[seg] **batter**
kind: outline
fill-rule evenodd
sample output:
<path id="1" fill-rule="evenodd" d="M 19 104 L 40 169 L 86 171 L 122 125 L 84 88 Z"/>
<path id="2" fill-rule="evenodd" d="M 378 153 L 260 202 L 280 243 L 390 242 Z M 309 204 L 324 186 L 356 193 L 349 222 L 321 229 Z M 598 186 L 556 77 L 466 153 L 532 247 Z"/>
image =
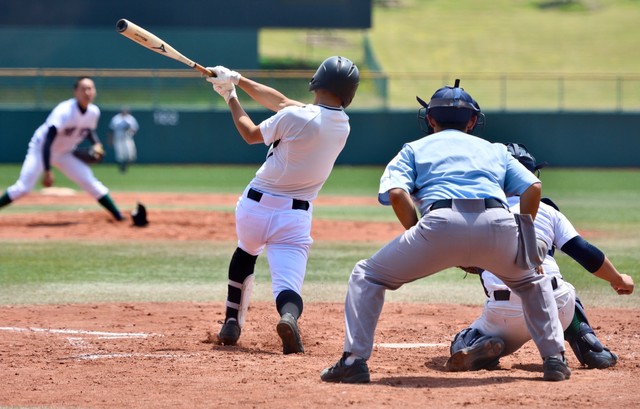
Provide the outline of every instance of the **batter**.
<path id="1" fill-rule="evenodd" d="M 22 167 L 18 181 L 7 189 L 0 199 L 0 208 L 26 195 L 33 189 L 42 174 L 42 186 L 51 187 L 55 181 L 52 167 L 56 167 L 83 190 L 87 192 L 109 211 L 118 222 L 125 219 L 109 195 L 109 190 L 94 175 L 89 165 L 74 155 L 74 151 L 80 143 L 86 139 L 90 140 L 96 152 L 105 152 L 97 135 L 96 130 L 100 115 L 100 110 L 93 102 L 97 94 L 94 82 L 90 77 L 80 77 L 75 81 L 73 91 L 74 97 L 60 103 L 54 108 L 45 121 L 35 132 L 29 144 L 27 154 Z"/>
<path id="2" fill-rule="evenodd" d="M 236 226 L 238 244 L 229 266 L 229 278 L 225 320 L 218 335 L 219 344 L 236 345 L 245 320 L 254 278 L 254 269 L 257 257 L 266 250 L 271 276 L 273 295 L 280 318 L 276 330 L 281 339 L 284 354 L 303 353 L 304 349 L 297 322 L 303 310 L 302 287 L 305 275 L 309 249 L 312 243 L 311 230 L 313 207 L 312 203 L 331 172 L 336 159 L 344 147 L 350 131 L 349 119 L 344 110 L 352 101 L 359 83 L 359 69 L 347 58 L 336 56 L 325 59 L 309 83 L 309 90 L 314 93 L 314 104 L 305 104 L 289 99 L 273 88 L 260 84 L 224 67 L 208 67 L 217 77 L 206 78 L 229 105 L 235 125 L 245 141 L 250 144 L 263 143 L 270 146 L 266 159 L 237 202 L 236 211 Z M 238 101 L 235 84 L 256 101 L 276 113 L 258 125 L 254 124 Z"/>
<path id="3" fill-rule="evenodd" d="M 371 382 L 367 361 L 372 353 L 376 326 L 384 303 L 385 291 L 398 289 L 405 284 L 454 266 L 478 266 L 494 271 L 522 300 L 527 326 L 542 356 L 545 381 L 559 381 L 569 378 L 570 372 L 564 357 L 564 341 L 550 277 L 538 274 L 527 264 L 515 263 L 523 254 L 518 242 L 519 236 L 524 232 L 506 206 L 506 195 L 521 195 L 522 219 L 535 218 L 541 197 L 541 182 L 509 153 L 503 144 L 493 144 L 471 134 L 484 117 L 477 102 L 459 86 L 459 79 L 453 87 L 444 87 L 436 91 L 428 104 L 419 99 L 426 112 L 424 118 L 431 134 L 419 140 L 406 144 L 387 166 L 380 182 L 379 202 L 391 205 L 398 219 L 407 230 L 382 248 L 368 259 L 358 262 L 351 273 L 345 304 L 345 334 L 343 354 L 336 364 L 322 371 L 321 380 L 328 382 L 361 383 Z"/>

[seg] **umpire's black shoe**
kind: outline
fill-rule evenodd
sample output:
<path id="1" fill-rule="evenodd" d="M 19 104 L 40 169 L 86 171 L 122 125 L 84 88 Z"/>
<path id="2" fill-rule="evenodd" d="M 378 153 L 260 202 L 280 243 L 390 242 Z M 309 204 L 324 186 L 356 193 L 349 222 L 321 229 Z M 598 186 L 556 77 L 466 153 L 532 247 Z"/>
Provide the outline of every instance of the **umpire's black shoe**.
<path id="1" fill-rule="evenodd" d="M 218 335 L 218 344 L 223 345 L 231 346 L 236 345 L 241 333 L 241 329 L 236 319 L 231 319 L 224 323 Z"/>
<path id="2" fill-rule="evenodd" d="M 543 370 L 544 374 L 543 379 L 546 381 L 560 381 L 565 380 L 570 378 L 571 373 L 566 360 L 563 355 L 561 359 L 554 356 L 551 356 L 544 359 L 543 366 Z"/>
<path id="3" fill-rule="evenodd" d="M 475 371 L 483 369 L 491 369 L 496 367 L 498 363 L 500 355 L 504 350 L 505 346 L 503 340 L 498 337 L 484 337 L 481 341 L 471 346 L 467 347 L 455 352 L 447 361 L 445 366 L 447 370 L 452 372 L 469 371 Z"/>
<path id="4" fill-rule="evenodd" d="M 304 353 L 303 345 L 300 337 L 296 319 L 291 313 L 285 313 L 281 318 L 276 327 L 277 332 L 282 341 L 283 349 L 283 354 Z"/>
<path id="5" fill-rule="evenodd" d="M 344 353 L 340 360 L 331 367 L 324 369 L 321 373 L 321 380 L 325 382 L 348 383 L 370 383 L 370 373 L 365 359 L 361 358 L 355 360 L 353 364 L 347 366 L 345 363 L 348 354 Z"/>

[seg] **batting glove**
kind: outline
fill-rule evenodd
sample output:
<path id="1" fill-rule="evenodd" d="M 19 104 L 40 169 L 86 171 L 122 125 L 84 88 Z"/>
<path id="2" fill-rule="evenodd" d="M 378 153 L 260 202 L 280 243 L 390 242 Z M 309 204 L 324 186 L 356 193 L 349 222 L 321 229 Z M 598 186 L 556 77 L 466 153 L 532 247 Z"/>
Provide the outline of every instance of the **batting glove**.
<path id="1" fill-rule="evenodd" d="M 221 84 L 213 84 L 213 89 L 220 95 L 224 98 L 227 105 L 232 97 L 237 99 L 237 95 L 235 87 L 232 83 L 228 82 Z"/>
<path id="2" fill-rule="evenodd" d="M 206 69 L 214 73 L 216 77 L 210 77 L 217 81 L 209 81 L 215 83 L 221 83 L 230 82 L 236 85 L 239 83 L 241 76 L 238 72 L 230 70 L 228 68 L 221 66 L 214 67 L 206 67 Z"/>

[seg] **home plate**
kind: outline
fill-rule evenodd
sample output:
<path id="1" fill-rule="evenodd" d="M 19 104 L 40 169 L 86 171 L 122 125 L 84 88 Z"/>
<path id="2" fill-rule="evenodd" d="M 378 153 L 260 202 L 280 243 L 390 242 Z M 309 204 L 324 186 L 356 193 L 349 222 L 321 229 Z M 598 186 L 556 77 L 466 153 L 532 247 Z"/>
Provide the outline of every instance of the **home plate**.
<path id="1" fill-rule="evenodd" d="M 381 348 L 402 349 L 419 348 L 442 347 L 448 347 L 450 344 L 438 343 L 379 343 L 374 345 Z"/>

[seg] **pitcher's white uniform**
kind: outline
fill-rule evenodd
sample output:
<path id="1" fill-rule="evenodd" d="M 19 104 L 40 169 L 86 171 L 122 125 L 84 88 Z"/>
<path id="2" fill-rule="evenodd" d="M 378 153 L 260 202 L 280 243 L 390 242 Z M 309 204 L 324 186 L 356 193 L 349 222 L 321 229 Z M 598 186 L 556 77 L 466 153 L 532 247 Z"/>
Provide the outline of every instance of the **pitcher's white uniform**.
<path id="1" fill-rule="evenodd" d="M 96 178 L 88 165 L 73 155 L 74 150 L 97 126 L 100 115 L 100 109 L 92 103 L 88 105 L 87 109 L 84 113 L 80 110 L 76 99 L 72 98 L 58 104 L 49 115 L 46 120 L 35 132 L 29 144 L 28 151 L 18 181 L 7 189 L 8 196 L 14 201 L 30 192 L 36 184 L 38 179 L 45 169 L 43 154 L 43 149 L 49 128 L 54 125 L 57 131 L 50 148 L 50 164 L 58 169 L 81 188 L 97 200 L 109 193 L 109 190 Z"/>
<path id="2" fill-rule="evenodd" d="M 310 234 L 313 208 L 311 204 L 330 174 L 336 159 L 345 145 L 350 129 L 348 116 L 342 109 L 320 105 L 306 105 L 302 107 L 291 106 L 281 110 L 259 125 L 266 145 L 271 145 L 265 161 L 238 201 L 236 209 L 236 226 L 239 248 L 256 257 L 266 248 L 272 281 L 272 290 L 274 298 L 283 290 L 288 289 L 300 293 L 305 274 L 309 248 L 313 241 Z M 292 208 L 294 198 L 297 203 L 309 202 L 307 210 Z M 250 190 L 261 193 L 259 201 L 248 197 Z"/>
<path id="3" fill-rule="evenodd" d="M 480 277 L 488 297 L 481 316 L 472 323 L 469 327 L 478 329 L 482 334 L 499 337 L 504 341 L 505 347 L 503 356 L 514 352 L 532 338 L 525 323 L 521 299 L 507 287 L 500 279 L 490 272 L 485 270 Z M 554 246 L 558 249 L 579 234 L 565 215 L 541 201 L 538 213 L 534 222 L 537 236 L 545 241 L 550 249 Z M 575 306 L 575 288 L 569 283 L 564 281 L 560 273 L 559 267 L 552 255 L 548 254 L 542 265 L 545 274 L 553 277 L 554 286 L 554 294 L 558 308 L 558 313 L 563 329 L 567 328 L 573 319 Z M 508 197 L 511 211 L 515 213 L 519 212 L 519 197 Z"/>

